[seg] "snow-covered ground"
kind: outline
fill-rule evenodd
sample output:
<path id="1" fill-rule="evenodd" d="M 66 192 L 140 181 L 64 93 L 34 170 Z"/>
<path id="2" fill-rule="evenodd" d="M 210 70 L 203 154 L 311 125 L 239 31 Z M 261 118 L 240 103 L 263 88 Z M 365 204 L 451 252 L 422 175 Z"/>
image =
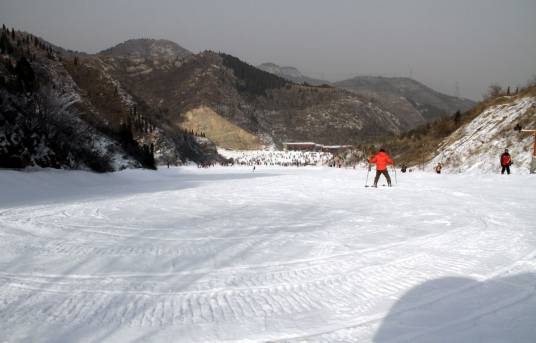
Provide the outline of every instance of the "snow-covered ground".
<path id="1" fill-rule="evenodd" d="M 176 168 L 153 171 L 130 170 L 104 175 L 73 171 L 0 171 L 0 341 L 107 342 L 139 341 L 186 342 L 240 341 L 435 342 L 534 342 L 536 334 L 536 178 L 532 175 L 440 175 L 420 173 L 399 174 L 397 187 L 364 188 L 365 171 L 321 168 L 258 168 L 254 174 L 249 167 L 217 168 L 210 169 Z"/>

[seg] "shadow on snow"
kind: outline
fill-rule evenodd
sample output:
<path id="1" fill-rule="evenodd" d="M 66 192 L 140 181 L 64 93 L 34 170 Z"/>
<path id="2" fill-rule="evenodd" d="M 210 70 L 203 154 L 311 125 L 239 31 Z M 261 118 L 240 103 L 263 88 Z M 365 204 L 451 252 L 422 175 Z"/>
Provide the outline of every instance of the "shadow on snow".
<path id="1" fill-rule="evenodd" d="M 378 343 L 397 342 L 501 342 L 534 342 L 536 338 L 536 273 L 525 273 L 506 277 L 498 277 L 480 282 L 469 278 L 449 277 L 426 282 L 410 290 L 394 305 L 376 333 L 373 341 Z"/>

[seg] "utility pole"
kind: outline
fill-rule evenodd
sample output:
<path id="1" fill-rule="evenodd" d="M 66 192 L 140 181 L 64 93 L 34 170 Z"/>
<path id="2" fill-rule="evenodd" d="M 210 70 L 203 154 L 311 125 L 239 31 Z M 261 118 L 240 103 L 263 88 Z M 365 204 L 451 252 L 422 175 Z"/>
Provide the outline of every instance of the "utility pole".
<path id="1" fill-rule="evenodd" d="M 536 130 L 532 129 L 521 129 L 520 132 L 531 133 L 534 137 L 533 153 L 531 162 L 530 171 L 531 174 L 536 174 Z"/>

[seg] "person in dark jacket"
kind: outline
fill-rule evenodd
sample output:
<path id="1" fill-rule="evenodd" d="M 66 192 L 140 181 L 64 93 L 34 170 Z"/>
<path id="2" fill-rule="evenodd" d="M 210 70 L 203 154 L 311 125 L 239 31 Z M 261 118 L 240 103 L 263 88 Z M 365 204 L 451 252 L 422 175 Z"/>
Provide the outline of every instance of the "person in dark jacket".
<path id="1" fill-rule="evenodd" d="M 441 174 L 442 168 L 442 164 L 440 163 L 438 163 L 435 168 L 435 170 L 437 174 Z"/>
<path id="2" fill-rule="evenodd" d="M 501 156 L 500 158 L 501 168 L 502 166 L 501 174 L 505 174 L 505 170 L 509 176 L 510 172 L 510 167 L 512 164 L 512 160 L 507 148 L 504 152 Z"/>
<path id="3" fill-rule="evenodd" d="M 376 174 L 373 187 L 377 187 L 377 185 L 380 175 L 384 175 L 387 180 L 388 186 L 391 187 L 391 180 L 389 174 L 387 170 L 387 165 L 389 164 L 394 165 L 394 162 L 385 151 L 384 149 L 380 149 L 378 153 L 372 158 L 367 161 L 370 163 L 376 163 Z"/>

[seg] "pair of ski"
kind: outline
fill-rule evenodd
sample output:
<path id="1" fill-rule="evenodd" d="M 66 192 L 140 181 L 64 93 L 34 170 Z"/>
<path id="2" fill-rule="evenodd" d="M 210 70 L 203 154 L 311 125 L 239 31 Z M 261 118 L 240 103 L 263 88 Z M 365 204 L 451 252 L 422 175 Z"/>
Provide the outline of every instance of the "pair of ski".
<path id="1" fill-rule="evenodd" d="M 369 186 L 368 184 L 368 180 L 371 169 L 371 165 L 369 163 L 368 168 L 368 170 L 365 184 L 365 188 L 371 187 L 372 188 L 377 188 L 377 185 L 376 187 L 372 185 Z M 392 167 L 394 174 L 395 180 L 395 184 L 397 184 L 397 178 L 396 169 L 394 166 Z M 383 184 L 382 187 L 384 187 L 387 185 Z M 389 187 L 393 187 L 392 183 Z"/>

